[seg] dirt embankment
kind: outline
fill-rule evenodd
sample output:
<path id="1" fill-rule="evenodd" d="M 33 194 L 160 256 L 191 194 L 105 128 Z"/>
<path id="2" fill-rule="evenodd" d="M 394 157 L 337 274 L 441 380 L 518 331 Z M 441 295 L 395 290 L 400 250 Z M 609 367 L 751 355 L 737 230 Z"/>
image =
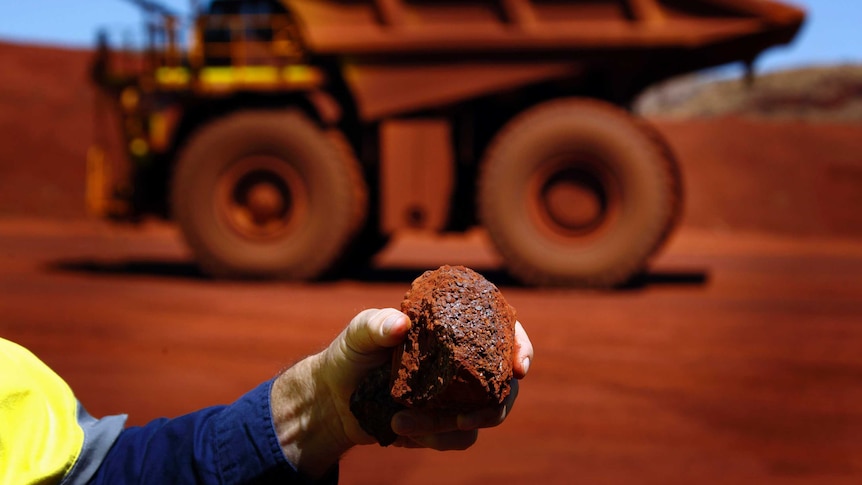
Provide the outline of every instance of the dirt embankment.
<path id="1" fill-rule="evenodd" d="M 862 161 L 862 123 L 814 123 L 803 120 L 785 121 L 729 117 L 686 119 L 662 117 L 659 111 L 650 114 L 677 154 L 684 173 L 687 197 L 683 224 L 725 230 L 747 230 L 777 232 L 792 235 L 862 237 Z M 0 216 L 26 216 L 60 218 L 85 218 L 83 199 L 86 149 L 93 136 L 94 94 L 87 79 L 89 52 L 83 51 L 0 43 L 0 156 Z"/>
<path id="2" fill-rule="evenodd" d="M 738 118 L 717 118 L 683 121 L 660 120 L 655 122 L 672 146 L 682 165 L 686 195 L 684 224 L 722 230 L 745 230 L 774 232 L 788 235 L 815 236 L 862 237 L 862 124 L 811 123 L 803 121 L 772 122 Z"/>
<path id="3" fill-rule="evenodd" d="M 648 89 L 638 100 L 637 109 L 641 114 L 684 119 L 723 116 L 734 116 L 765 120 L 801 120 L 840 123 L 862 123 L 862 65 L 847 64 L 843 65 L 808 67 L 771 72 L 748 78 L 713 79 L 697 73 L 675 78 Z"/>
<path id="4" fill-rule="evenodd" d="M 92 128 L 93 96 L 87 81 L 88 53 L 84 51 L 39 47 L 0 43 L 0 119 L 0 216 L 25 214 L 42 217 L 84 217 L 83 199 L 84 160 Z"/>

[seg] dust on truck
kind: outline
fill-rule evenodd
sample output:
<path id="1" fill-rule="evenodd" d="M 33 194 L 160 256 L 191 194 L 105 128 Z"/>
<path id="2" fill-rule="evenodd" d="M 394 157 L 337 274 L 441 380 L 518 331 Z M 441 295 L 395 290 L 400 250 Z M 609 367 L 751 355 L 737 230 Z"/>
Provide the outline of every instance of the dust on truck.
<path id="1" fill-rule="evenodd" d="M 345 264 L 366 261 L 399 231 L 453 232 L 483 226 L 512 276 L 530 285 L 614 286 L 630 279 L 657 252 L 680 218 L 682 203 L 681 175 L 668 145 L 647 122 L 627 110 L 644 87 L 676 75 L 733 62 L 751 63 L 766 48 L 791 42 L 805 18 L 802 10 L 771 0 L 487 0 L 465 1 L 409 0 L 211 0 L 186 21 L 148 1 L 146 49 L 117 51 L 102 38 L 93 65 L 93 77 L 100 89 L 104 123 L 88 156 L 88 205 L 93 212 L 113 220 L 137 221 L 148 215 L 175 220 L 202 270 L 217 277 L 315 279 Z"/>

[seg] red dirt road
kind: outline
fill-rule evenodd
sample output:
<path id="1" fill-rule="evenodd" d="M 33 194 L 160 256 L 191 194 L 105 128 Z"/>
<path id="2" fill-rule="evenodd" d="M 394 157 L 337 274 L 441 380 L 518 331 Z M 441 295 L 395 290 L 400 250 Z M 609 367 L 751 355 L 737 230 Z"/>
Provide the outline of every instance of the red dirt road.
<path id="1" fill-rule="evenodd" d="M 0 335 L 27 345 L 64 376 L 93 415 L 128 412 L 132 425 L 232 400 L 285 365 L 321 348 L 363 307 L 397 305 L 412 278 L 425 268 L 444 263 L 466 263 L 497 281 L 518 312 L 536 347 L 536 358 L 511 417 L 499 428 L 484 431 L 470 451 L 444 453 L 364 447 L 352 451 L 342 462 L 342 483 L 456 484 L 687 483 L 860 483 L 862 476 L 862 248 L 856 240 L 793 240 L 770 236 L 682 230 L 651 270 L 630 288 L 616 292 L 548 291 L 513 286 L 495 267 L 496 260 L 479 235 L 439 241 L 407 238 L 385 253 L 367 281 L 336 281 L 305 285 L 214 282 L 198 276 L 170 227 L 151 225 L 140 231 L 114 228 L 95 223 L 0 219 Z"/>

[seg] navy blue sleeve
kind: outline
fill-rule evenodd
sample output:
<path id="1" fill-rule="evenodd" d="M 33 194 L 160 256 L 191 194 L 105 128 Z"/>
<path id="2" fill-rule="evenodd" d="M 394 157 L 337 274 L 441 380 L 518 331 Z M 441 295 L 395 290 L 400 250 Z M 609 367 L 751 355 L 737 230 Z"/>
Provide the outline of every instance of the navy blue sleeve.
<path id="1" fill-rule="evenodd" d="M 270 397 L 272 381 L 267 381 L 228 406 L 209 407 L 174 419 L 157 419 L 144 426 L 128 428 L 121 433 L 102 463 L 91 483 L 97 485 L 154 484 L 162 485 L 171 483 L 232 485 L 237 484 L 283 484 L 306 483 L 306 479 L 288 462 L 279 446 L 270 412 Z M 337 466 L 325 481 L 335 483 L 337 479 Z"/>

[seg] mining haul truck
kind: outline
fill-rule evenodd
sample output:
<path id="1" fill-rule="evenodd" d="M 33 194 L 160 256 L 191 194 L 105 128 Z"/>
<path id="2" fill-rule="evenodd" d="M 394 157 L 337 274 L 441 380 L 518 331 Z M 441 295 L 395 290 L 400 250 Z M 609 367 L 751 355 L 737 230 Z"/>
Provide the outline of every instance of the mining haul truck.
<path id="1" fill-rule="evenodd" d="M 149 215 L 175 220 L 203 271 L 216 277 L 316 279 L 344 265 L 367 261 L 400 231 L 456 232 L 482 226 L 511 275 L 528 285 L 615 286 L 641 272 L 680 219 L 682 200 L 681 174 L 669 147 L 656 130 L 627 110 L 642 89 L 668 77 L 734 62 L 751 64 L 764 49 L 791 42 L 804 20 L 804 11 L 776 1 L 758 0 L 212 0 L 196 7 L 185 19 L 144 0 L 146 42 L 139 48 L 118 48 L 101 35 L 91 71 L 102 100 L 96 140 L 88 155 L 88 205 L 93 212 L 113 220 L 137 221 Z"/>

